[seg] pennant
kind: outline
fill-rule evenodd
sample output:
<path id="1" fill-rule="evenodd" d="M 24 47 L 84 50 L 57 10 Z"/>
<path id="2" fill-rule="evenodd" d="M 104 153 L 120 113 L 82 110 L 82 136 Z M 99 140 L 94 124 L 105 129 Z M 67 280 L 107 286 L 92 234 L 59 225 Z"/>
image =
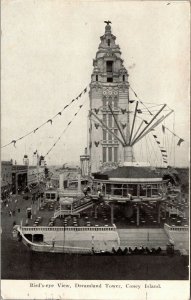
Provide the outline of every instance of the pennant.
<path id="1" fill-rule="evenodd" d="M 79 95 L 78 97 L 81 97 L 82 93 L 80 94 Z"/>
<path id="2" fill-rule="evenodd" d="M 65 109 L 70 105 L 67 105 L 63 108 Z"/>
<path id="3" fill-rule="evenodd" d="M 62 112 L 58 112 L 58 115 L 62 115 Z"/>
<path id="4" fill-rule="evenodd" d="M 15 148 L 16 148 L 15 143 L 16 145 L 16 140 L 12 140 L 11 144 L 12 143 L 13 143 Z"/>
<path id="5" fill-rule="evenodd" d="M 70 121 L 67 126 L 69 126 L 71 123 L 71 121 Z"/>
<path id="6" fill-rule="evenodd" d="M 121 124 L 123 129 L 125 129 L 125 128 L 127 124 Z"/>
<path id="7" fill-rule="evenodd" d="M 52 126 L 52 119 L 49 119 L 47 122 L 47 123 L 50 122 Z"/>
<path id="8" fill-rule="evenodd" d="M 37 154 L 37 150 L 32 154 L 36 155 Z"/>
<path id="9" fill-rule="evenodd" d="M 77 111 L 74 115 L 75 117 L 77 115 Z"/>
<path id="10" fill-rule="evenodd" d="M 162 155 L 163 157 L 167 157 L 167 155 L 163 154 Z"/>
<path id="11" fill-rule="evenodd" d="M 129 100 L 129 103 L 134 103 L 136 101 L 134 100 Z"/>
<path id="12" fill-rule="evenodd" d="M 96 147 L 98 147 L 99 143 L 100 142 L 95 142 L 97 141 L 94 142 Z"/>
<path id="13" fill-rule="evenodd" d="M 76 97 L 76 100 L 78 100 L 78 97 L 80 96 Z"/>
<path id="14" fill-rule="evenodd" d="M 165 127 L 166 126 L 162 125 L 162 130 L 164 134 L 165 132 Z"/>
<path id="15" fill-rule="evenodd" d="M 152 136 L 156 139 L 158 137 L 155 135 Z"/>
<path id="16" fill-rule="evenodd" d="M 159 144 L 161 143 L 159 141 L 155 141 Z"/>
<path id="17" fill-rule="evenodd" d="M 84 105 L 80 105 L 79 108 L 82 109 L 80 108 Z"/>
<path id="18" fill-rule="evenodd" d="M 168 162 L 163 160 L 164 163 L 168 163 Z"/>
<path id="19" fill-rule="evenodd" d="M 141 109 L 137 109 L 137 112 L 141 114 L 142 113 Z"/>
<path id="20" fill-rule="evenodd" d="M 96 129 L 98 129 L 99 125 L 100 124 L 95 123 L 94 126 L 95 124 Z"/>
<path id="21" fill-rule="evenodd" d="M 74 98 L 71 102 L 71 103 L 75 101 L 75 100 Z"/>
<path id="22" fill-rule="evenodd" d="M 180 138 L 177 144 L 179 147 L 184 140 L 181 138 Z"/>
<path id="23" fill-rule="evenodd" d="M 164 150 L 160 150 L 161 152 L 166 153 L 168 151 Z"/>
<path id="24" fill-rule="evenodd" d="M 84 93 L 88 92 L 87 91 L 87 86 L 84 90 Z"/>
<path id="25" fill-rule="evenodd" d="M 142 120 L 146 123 L 144 124 L 149 124 L 146 120 Z"/>
<path id="26" fill-rule="evenodd" d="M 36 128 L 34 131 L 34 134 L 38 129 L 40 128 Z"/>
<path id="27" fill-rule="evenodd" d="M 126 111 L 126 109 L 122 109 L 121 107 L 121 111 L 123 115 Z"/>
<path id="28" fill-rule="evenodd" d="M 98 114 L 99 110 L 100 109 L 95 109 L 96 114 Z"/>

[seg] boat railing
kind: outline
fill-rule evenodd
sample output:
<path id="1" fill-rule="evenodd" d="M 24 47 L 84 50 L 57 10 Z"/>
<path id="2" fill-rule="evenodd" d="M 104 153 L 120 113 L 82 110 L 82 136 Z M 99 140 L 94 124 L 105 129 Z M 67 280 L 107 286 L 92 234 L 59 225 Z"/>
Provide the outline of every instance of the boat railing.
<path id="1" fill-rule="evenodd" d="M 51 252 L 59 252 L 62 250 L 69 253 L 71 252 L 74 253 L 92 253 L 92 249 L 83 247 L 74 247 L 61 245 L 42 243 L 39 244 L 32 242 L 26 238 L 23 232 L 23 228 L 19 227 L 18 230 L 19 231 L 22 238 L 23 243 L 30 248 L 32 248 L 32 250 L 39 251 L 47 251 L 47 249 Z"/>
<path id="2" fill-rule="evenodd" d="M 165 223 L 164 225 L 164 229 L 166 232 L 173 231 L 180 232 L 183 231 L 181 232 L 189 231 L 189 226 L 171 226 Z"/>
<path id="3" fill-rule="evenodd" d="M 25 232 L 34 232 L 41 231 L 39 232 L 56 231 L 116 231 L 116 227 L 113 223 L 113 226 L 107 226 L 109 227 L 101 226 L 91 226 L 87 227 L 83 226 L 79 227 L 74 227 L 70 226 L 64 227 L 58 227 L 40 226 L 34 227 L 26 226 L 22 226 L 22 231 Z"/>

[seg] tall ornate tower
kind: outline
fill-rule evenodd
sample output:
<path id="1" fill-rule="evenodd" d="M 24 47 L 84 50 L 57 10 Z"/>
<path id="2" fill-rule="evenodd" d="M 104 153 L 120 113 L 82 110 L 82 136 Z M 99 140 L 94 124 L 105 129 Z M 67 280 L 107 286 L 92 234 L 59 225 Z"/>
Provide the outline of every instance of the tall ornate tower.
<path id="1" fill-rule="evenodd" d="M 128 141 L 129 134 L 129 100 L 129 92 L 128 73 L 123 65 L 123 61 L 121 58 L 121 53 L 119 45 L 116 44 L 116 37 L 111 32 L 111 28 L 109 20 L 105 28 L 105 34 L 100 38 L 101 40 L 95 59 L 93 61 L 93 72 L 91 76 L 90 93 L 90 121 L 89 150 L 91 162 L 91 172 L 98 172 L 102 166 L 110 166 L 125 162 L 124 159 L 128 160 L 127 155 L 128 157 L 127 150 L 124 156 L 124 148 L 117 138 L 119 134 L 120 129 Z M 130 148 L 129 161 L 132 159 L 132 151 Z M 106 124 L 109 129 L 108 131 L 102 124 Z"/>

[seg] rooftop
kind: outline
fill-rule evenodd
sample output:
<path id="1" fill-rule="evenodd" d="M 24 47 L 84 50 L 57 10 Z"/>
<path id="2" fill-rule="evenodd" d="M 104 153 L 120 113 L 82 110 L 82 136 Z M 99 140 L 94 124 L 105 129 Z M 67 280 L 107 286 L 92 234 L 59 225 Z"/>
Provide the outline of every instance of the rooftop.
<path id="1" fill-rule="evenodd" d="M 151 168 L 153 167 L 135 167 L 131 166 L 125 167 L 124 165 L 123 167 L 119 167 L 116 169 L 109 171 L 104 172 L 103 175 L 108 175 L 108 176 L 110 179 L 115 178 L 162 178 L 160 172 L 158 172 L 154 169 Z"/>

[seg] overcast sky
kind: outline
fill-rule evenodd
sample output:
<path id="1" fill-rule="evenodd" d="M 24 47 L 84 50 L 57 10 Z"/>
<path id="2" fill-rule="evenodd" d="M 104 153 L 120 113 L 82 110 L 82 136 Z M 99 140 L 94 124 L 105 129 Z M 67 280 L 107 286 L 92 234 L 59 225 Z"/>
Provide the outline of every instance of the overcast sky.
<path id="1" fill-rule="evenodd" d="M 105 25 L 103 21 L 108 19 L 112 21 L 112 32 L 117 38 L 116 43 L 120 46 L 125 66 L 128 70 L 130 83 L 143 102 L 165 103 L 175 111 L 175 132 L 186 141 L 180 147 L 176 147 L 176 164 L 180 166 L 188 165 L 189 117 L 189 62 L 190 44 L 189 3 L 185 1 L 172 2 L 166 1 L 136 1 L 79 1 L 49 0 L 7 0 L 2 2 L 2 105 L 1 109 L 2 117 L 2 135 L 1 144 L 3 145 L 19 137 L 32 130 L 58 112 L 84 89 L 89 84 L 93 68 L 92 63 L 100 42 L 100 36 L 104 34 Z M 14 158 L 20 164 L 26 151 L 29 156 L 31 164 L 33 161 L 33 152 L 37 149 L 42 156 L 47 152 L 76 112 L 80 104 L 84 102 L 84 106 L 52 152 L 47 157 L 48 164 L 61 164 L 67 162 L 79 163 L 79 155 L 83 153 L 87 140 L 88 92 L 78 102 L 73 104 L 65 113 L 54 121 L 52 125 L 49 123 L 40 130 L 17 143 L 16 148 L 12 145 L 2 149 L 2 160 Z M 172 130 L 173 116 L 166 123 Z"/>

